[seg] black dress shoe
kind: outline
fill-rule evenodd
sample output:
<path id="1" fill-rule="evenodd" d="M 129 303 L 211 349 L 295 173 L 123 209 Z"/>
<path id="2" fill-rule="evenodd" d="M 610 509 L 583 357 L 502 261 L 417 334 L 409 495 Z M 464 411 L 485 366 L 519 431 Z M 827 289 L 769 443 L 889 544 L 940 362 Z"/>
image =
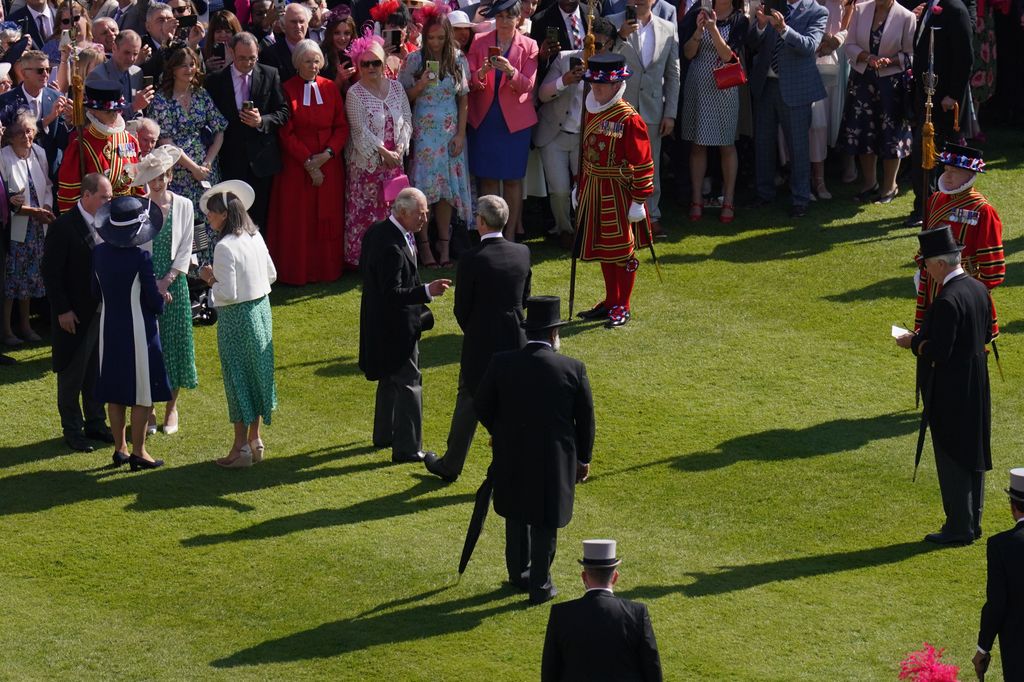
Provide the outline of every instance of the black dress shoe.
<path id="1" fill-rule="evenodd" d="M 609 311 L 603 302 L 588 310 L 582 311 L 577 314 L 578 318 L 586 320 L 594 320 L 607 319 Z"/>
<path id="2" fill-rule="evenodd" d="M 522 578 L 516 579 L 510 578 L 506 583 L 513 589 L 520 592 L 529 592 L 529 587 L 528 580 Z"/>
<path id="3" fill-rule="evenodd" d="M 878 197 L 880 189 L 879 185 L 877 183 L 872 187 L 855 194 L 854 198 L 857 202 L 864 203 L 873 201 Z"/>
<path id="4" fill-rule="evenodd" d="M 13 358 L 4 354 L 0 354 L 0 365 L 13 365 L 18 362 Z"/>
<path id="5" fill-rule="evenodd" d="M 529 603 L 532 605 L 537 605 L 542 604 L 555 598 L 558 594 L 558 590 L 552 586 L 549 590 L 542 592 L 535 592 L 531 591 L 529 598 Z"/>
<path id="6" fill-rule="evenodd" d="M 392 444 L 391 442 L 373 441 L 373 447 L 377 449 L 383 449 L 390 448 Z"/>
<path id="7" fill-rule="evenodd" d="M 130 455 L 125 453 L 121 452 L 115 450 L 113 454 L 112 459 L 114 466 L 119 467 L 129 463 L 130 459 Z"/>
<path id="8" fill-rule="evenodd" d="M 981 538 L 982 536 L 982 529 L 979 527 L 974 530 L 974 539 L 977 540 Z"/>
<path id="9" fill-rule="evenodd" d="M 794 205 L 790 207 L 789 216 L 792 218 L 801 218 L 807 215 L 807 205 Z"/>
<path id="10" fill-rule="evenodd" d="M 455 483 L 456 477 L 449 474 L 445 471 L 442 465 L 442 459 L 432 452 L 424 453 L 423 461 L 427 470 L 447 483 Z"/>
<path id="11" fill-rule="evenodd" d="M 420 451 L 404 455 L 393 453 L 391 459 L 392 463 L 416 463 L 423 462 L 426 455 L 433 454 L 436 458 L 436 453 Z"/>
<path id="12" fill-rule="evenodd" d="M 923 225 L 923 221 L 922 216 L 918 213 L 914 212 L 907 217 L 904 222 L 904 227 L 912 228 L 916 227 L 920 227 Z"/>
<path id="13" fill-rule="evenodd" d="M 140 469 L 155 469 L 164 465 L 164 460 L 147 460 L 141 457 L 131 454 L 129 458 L 130 471 L 136 471 Z"/>
<path id="14" fill-rule="evenodd" d="M 111 444 L 115 442 L 112 432 L 108 427 L 103 429 L 85 429 L 85 436 L 90 439 Z"/>
<path id="15" fill-rule="evenodd" d="M 91 452 L 95 449 L 90 442 L 80 433 L 65 434 L 64 439 L 67 444 L 72 450 L 80 452 Z"/>
<path id="16" fill-rule="evenodd" d="M 949 534 L 943 531 L 932 533 L 925 536 L 925 541 L 941 545 L 968 545 L 973 543 L 974 539 L 973 535 L 965 537 Z"/>

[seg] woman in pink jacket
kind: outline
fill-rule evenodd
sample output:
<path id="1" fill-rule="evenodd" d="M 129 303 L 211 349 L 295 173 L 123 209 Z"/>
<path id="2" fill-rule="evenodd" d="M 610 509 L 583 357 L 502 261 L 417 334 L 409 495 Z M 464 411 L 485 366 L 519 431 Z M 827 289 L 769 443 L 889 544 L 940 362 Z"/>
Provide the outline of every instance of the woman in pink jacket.
<path id="1" fill-rule="evenodd" d="M 516 30 L 520 10 L 520 0 L 496 0 L 486 13 L 495 19 L 496 30 L 475 37 L 469 51 L 470 85 L 468 120 L 469 164 L 470 172 L 478 178 L 478 195 L 498 194 L 501 182 L 502 195 L 509 207 L 509 215 L 504 236 L 511 240 L 522 209 L 522 181 L 525 176 L 532 128 L 537 121 L 532 96 L 537 68 L 538 47 L 535 41 Z"/>

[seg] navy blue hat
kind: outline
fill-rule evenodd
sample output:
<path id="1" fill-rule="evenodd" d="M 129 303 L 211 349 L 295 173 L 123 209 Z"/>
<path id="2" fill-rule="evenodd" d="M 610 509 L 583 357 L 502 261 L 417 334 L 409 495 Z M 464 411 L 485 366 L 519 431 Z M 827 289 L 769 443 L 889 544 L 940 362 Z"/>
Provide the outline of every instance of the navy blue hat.
<path id="1" fill-rule="evenodd" d="M 615 53 L 607 53 L 592 56 L 587 63 L 587 69 L 584 74 L 583 80 L 592 83 L 618 83 L 630 78 L 632 74 L 627 65 L 623 56 Z"/>
<path id="2" fill-rule="evenodd" d="M 490 5 L 480 11 L 481 15 L 486 18 L 492 19 L 496 17 L 499 12 L 507 10 L 517 4 L 522 0 L 494 0 Z"/>
<path id="3" fill-rule="evenodd" d="M 14 65 L 18 62 L 25 51 L 32 48 L 31 43 L 31 37 L 26 34 L 19 40 L 11 44 L 6 52 L 0 57 L 0 61 Z"/>
<path id="4" fill-rule="evenodd" d="M 944 147 L 939 157 L 940 163 L 977 173 L 985 173 L 985 164 L 982 152 L 977 149 L 969 147 L 947 143 Z"/>
<path id="5" fill-rule="evenodd" d="M 133 196 L 117 197 L 100 207 L 95 216 L 96 230 L 104 242 L 118 248 L 125 248 L 142 245 L 152 240 L 163 226 L 163 215 L 159 207 L 150 201 Z"/>
<path id="6" fill-rule="evenodd" d="M 121 111 L 126 106 L 121 85 L 117 82 L 106 80 L 86 81 L 85 87 L 84 108 L 107 111 Z"/>

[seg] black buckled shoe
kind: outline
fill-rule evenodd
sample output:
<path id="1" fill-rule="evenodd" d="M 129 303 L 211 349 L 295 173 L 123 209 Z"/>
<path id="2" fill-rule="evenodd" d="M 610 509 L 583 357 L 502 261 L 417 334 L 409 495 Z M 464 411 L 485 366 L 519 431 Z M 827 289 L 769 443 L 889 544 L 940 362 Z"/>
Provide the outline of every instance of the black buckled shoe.
<path id="1" fill-rule="evenodd" d="M 577 317 L 584 320 L 597 320 L 606 319 L 610 312 L 603 302 L 589 310 L 582 311 L 577 314 Z"/>
<path id="2" fill-rule="evenodd" d="M 611 309 L 604 327 L 611 329 L 624 326 L 629 320 L 631 316 L 630 312 L 623 306 L 616 306 Z"/>

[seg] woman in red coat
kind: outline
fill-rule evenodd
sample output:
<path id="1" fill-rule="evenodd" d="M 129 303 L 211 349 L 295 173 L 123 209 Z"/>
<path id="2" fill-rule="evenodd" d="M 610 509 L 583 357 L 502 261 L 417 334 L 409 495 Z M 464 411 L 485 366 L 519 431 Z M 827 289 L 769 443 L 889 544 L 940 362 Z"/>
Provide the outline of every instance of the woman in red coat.
<path id="1" fill-rule="evenodd" d="M 278 282 L 293 285 L 337 280 L 343 269 L 344 198 L 345 180 L 341 152 L 348 138 L 349 130 L 342 96 L 331 81 L 317 75 L 324 64 L 324 57 L 318 45 L 313 40 L 302 40 L 293 51 L 293 63 L 299 73 L 282 85 L 292 113 L 289 120 L 280 130 L 280 141 L 284 154 L 282 171 L 274 182 L 268 226 L 268 246 L 278 270 Z"/>

